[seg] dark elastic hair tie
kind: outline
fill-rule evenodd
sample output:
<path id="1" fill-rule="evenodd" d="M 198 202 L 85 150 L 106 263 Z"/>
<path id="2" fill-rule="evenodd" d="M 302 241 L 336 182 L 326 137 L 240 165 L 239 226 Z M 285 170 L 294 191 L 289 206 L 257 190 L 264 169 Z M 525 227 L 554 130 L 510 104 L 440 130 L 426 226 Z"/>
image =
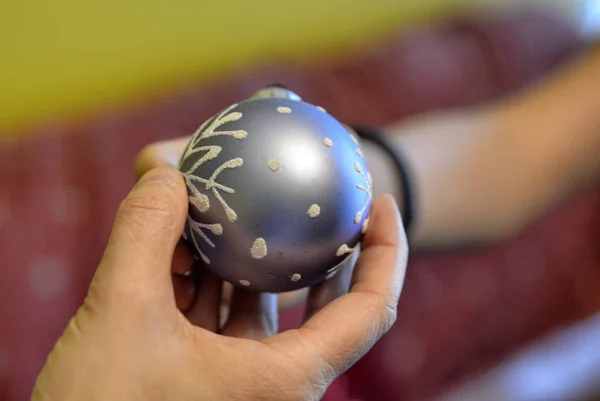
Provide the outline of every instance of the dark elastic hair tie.
<path id="1" fill-rule="evenodd" d="M 384 132 L 378 128 L 367 126 L 353 125 L 351 126 L 360 138 L 376 144 L 389 155 L 395 166 L 401 182 L 403 202 L 404 209 L 402 213 L 402 217 L 405 230 L 408 236 L 413 223 L 415 211 L 413 187 L 412 186 L 408 167 L 399 150 L 389 142 Z"/>

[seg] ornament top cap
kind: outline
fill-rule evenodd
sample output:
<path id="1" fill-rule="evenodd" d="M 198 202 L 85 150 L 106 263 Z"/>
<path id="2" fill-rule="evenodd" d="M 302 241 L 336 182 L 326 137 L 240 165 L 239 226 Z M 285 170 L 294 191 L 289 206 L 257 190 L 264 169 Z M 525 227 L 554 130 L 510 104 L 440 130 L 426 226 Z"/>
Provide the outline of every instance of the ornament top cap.
<path id="1" fill-rule="evenodd" d="M 282 85 L 278 84 L 273 84 L 256 92 L 250 97 L 251 99 L 266 98 L 281 98 L 288 99 L 296 101 L 302 101 L 301 97 L 286 87 Z"/>

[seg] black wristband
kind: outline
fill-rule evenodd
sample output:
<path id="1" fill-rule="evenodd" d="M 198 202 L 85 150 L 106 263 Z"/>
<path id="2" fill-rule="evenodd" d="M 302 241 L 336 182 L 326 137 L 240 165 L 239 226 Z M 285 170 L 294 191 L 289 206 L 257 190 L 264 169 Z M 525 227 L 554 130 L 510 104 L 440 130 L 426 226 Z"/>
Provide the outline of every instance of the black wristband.
<path id="1" fill-rule="evenodd" d="M 387 140 L 386 134 L 381 130 L 374 127 L 357 125 L 352 125 L 351 127 L 361 139 L 369 141 L 377 145 L 388 154 L 395 166 L 402 188 L 402 197 L 403 205 L 402 218 L 405 231 L 408 236 L 414 221 L 415 210 L 413 189 L 411 181 L 408 167 L 399 150 Z"/>

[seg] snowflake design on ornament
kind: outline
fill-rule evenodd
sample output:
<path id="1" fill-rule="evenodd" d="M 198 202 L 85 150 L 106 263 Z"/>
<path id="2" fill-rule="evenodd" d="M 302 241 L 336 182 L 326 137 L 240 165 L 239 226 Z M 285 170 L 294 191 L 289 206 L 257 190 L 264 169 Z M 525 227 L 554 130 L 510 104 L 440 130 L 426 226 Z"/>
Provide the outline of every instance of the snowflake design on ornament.
<path id="1" fill-rule="evenodd" d="M 238 104 L 234 104 L 223 111 L 214 119 L 210 119 L 203 123 L 193 136 L 181 159 L 180 169 L 190 192 L 188 196 L 189 203 L 201 213 L 206 213 L 211 206 L 208 196 L 200 191 L 195 184 L 201 184 L 205 191 L 210 192 L 222 207 L 229 221 L 234 223 L 237 219 L 237 214 L 227 203 L 223 197 L 222 193 L 234 194 L 235 190 L 227 186 L 218 183 L 217 178 L 224 170 L 238 168 L 243 165 L 243 158 L 235 158 L 220 164 L 208 178 L 199 177 L 193 174 L 199 167 L 217 158 L 222 150 L 222 146 L 212 145 L 202 146 L 202 140 L 217 136 L 229 136 L 235 139 L 241 140 L 246 138 L 248 134 L 245 130 L 228 130 L 218 131 L 220 127 L 226 123 L 240 120 L 244 115 L 240 112 L 231 112 Z M 211 241 L 206 232 L 207 231 L 217 236 L 222 235 L 223 229 L 222 224 L 206 224 L 196 221 L 189 215 L 187 219 L 191 231 L 204 240 L 207 245 L 214 248 L 215 244 Z M 182 169 L 183 163 L 193 154 L 205 152 L 192 166 L 184 171 Z M 210 264 L 210 260 L 200 249 L 194 234 L 192 240 L 204 263 Z"/>
<path id="2" fill-rule="evenodd" d="M 372 178 L 370 173 L 365 173 L 363 168 L 359 162 L 355 160 L 354 163 L 354 168 L 361 176 L 363 178 L 364 184 L 358 183 L 355 187 L 361 191 L 366 193 L 368 197 L 364 205 L 361 210 L 357 212 L 354 219 L 354 223 L 359 224 L 369 204 L 372 200 Z M 356 145 L 356 151 L 358 155 L 364 160 L 364 156 L 360 148 L 359 142 L 355 135 L 349 133 L 352 140 Z"/>
<path id="3" fill-rule="evenodd" d="M 359 183 L 355 185 L 357 189 L 367 194 L 367 199 L 363 207 L 356 214 L 354 218 L 354 223 L 356 224 L 360 223 L 368 205 L 372 200 L 372 178 L 370 173 L 365 173 L 365 172 L 361 164 L 356 160 L 354 162 L 354 168 L 361 176 L 364 182 L 363 184 Z M 326 279 L 329 279 L 335 275 L 354 253 L 360 246 L 360 242 L 351 248 L 348 244 L 343 244 L 337 249 L 336 254 L 337 257 L 348 255 L 344 260 L 337 265 L 327 271 Z M 359 141 L 356 136 L 349 132 L 350 137 L 356 146 L 356 152 L 359 157 L 364 160 L 364 155 L 361 151 Z M 368 217 L 363 223 L 361 231 L 364 234 L 368 225 Z"/>

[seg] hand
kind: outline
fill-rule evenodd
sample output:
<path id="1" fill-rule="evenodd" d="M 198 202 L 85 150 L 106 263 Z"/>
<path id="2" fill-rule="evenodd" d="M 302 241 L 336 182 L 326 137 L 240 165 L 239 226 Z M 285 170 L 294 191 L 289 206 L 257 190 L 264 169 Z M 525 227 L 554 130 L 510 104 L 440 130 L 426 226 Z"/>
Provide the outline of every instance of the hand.
<path id="1" fill-rule="evenodd" d="M 325 283 L 314 288 L 309 298 L 309 289 L 304 289 L 283 293 L 278 296 L 278 303 L 280 311 L 290 309 L 309 299 L 313 300 L 305 311 L 306 316 L 312 315 L 314 309 L 328 302 L 343 293 L 347 292 L 348 283 L 351 272 L 346 271 L 352 269 L 356 261 L 356 255 L 347 261 L 344 274 L 340 271 L 334 278 Z M 177 168 L 181 155 L 191 137 L 187 136 L 179 138 L 163 141 L 148 145 L 140 152 L 136 158 L 134 169 L 136 180 L 154 167 L 169 165 Z M 174 262 L 172 267 L 173 273 L 173 284 L 178 307 L 185 312 L 192 304 L 197 288 L 194 284 L 194 280 L 184 277 L 184 275 L 195 274 L 193 263 L 194 259 L 191 252 L 182 240 L 175 249 Z M 226 314 L 230 304 L 233 287 L 230 283 L 223 283 L 221 311 Z"/>
<path id="2" fill-rule="evenodd" d="M 350 291 L 324 306 L 314 307 L 310 318 L 298 329 L 277 334 L 277 309 L 275 295 L 254 293 L 239 289 L 234 290 L 228 319 L 222 327 L 219 323 L 220 281 L 208 273 L 203 274 L 194 301 L 185 314 L 177 308 L 171 273 L 173 258 L 187 215 L 187 191 L 181 175 L 172 167 L 160 167 L 147 172 L 132 190 L 118 211 L 108 245 L 90 286 L 87 297 L 59 340 L 38 377 L 33 393 L 34 400 L 204 400 L 315 400 L 320 398 L 332 381 L 360 358 L 389 329 L 396 319 L 396 307 L 403 283 L 408 250 L 397 207 L 390 197 L 377 197 L 373 204 L 371 221 L 350 285 Z"/>

